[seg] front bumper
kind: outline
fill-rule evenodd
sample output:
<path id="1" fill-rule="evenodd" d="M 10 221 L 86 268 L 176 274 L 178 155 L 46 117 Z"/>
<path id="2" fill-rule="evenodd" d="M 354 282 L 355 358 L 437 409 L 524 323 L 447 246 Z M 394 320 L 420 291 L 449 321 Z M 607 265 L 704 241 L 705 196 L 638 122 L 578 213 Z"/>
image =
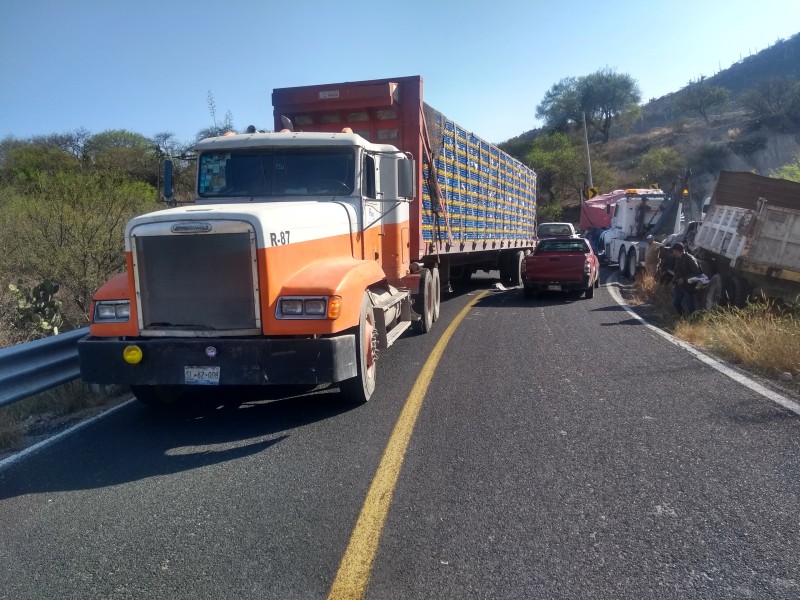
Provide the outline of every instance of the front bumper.
<path id="1" fill-rule="evenodd" d="M 355 335 L 349 334 L 335 337 L 312 339 L 278 338 L 231 339 L 215 338 L 190 339 L 186 338 L 139 338 L 132 340 L 111 339 L 88 336 L 78 342 L 78 348 L 81 376 L 86 382 L 102 384 L 141 385 L 181 385 L 186 383 L 185 367 L 220 367 L 219 385 L 291 385 L 335 383 L 357 376 Z M 123 361 L 123 349 L 130 345 L 138 345 L 143 353 L 143 360 L 134 366 Z M 206 354 L 209 347 L 215 348 L 215 355 L 212 359 Z"/>
<path id="2" fill-rule="evenodd" d="M 556 291 L 563 291 L 567 292 L 572 291 L 586 290 L 591 284 L 589 275 L 585 275 L 580 281 L 559 281 L 537 280 L 532 280 L 524 279 L 523 284 L 526 289 L 536 292 L 547 291 L 554 291 L 553 286 L 561 286 Z"/>

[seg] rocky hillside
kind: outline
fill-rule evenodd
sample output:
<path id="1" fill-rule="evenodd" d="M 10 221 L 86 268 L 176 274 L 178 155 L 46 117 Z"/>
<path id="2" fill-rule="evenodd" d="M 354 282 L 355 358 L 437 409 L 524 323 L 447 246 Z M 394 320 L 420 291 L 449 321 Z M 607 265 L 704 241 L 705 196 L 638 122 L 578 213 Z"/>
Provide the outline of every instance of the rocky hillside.
<path id="1" fill-rule="evenodd" d="M 756 88 L 766 80 L 778 78 L 800 82 L 800 37 L 799 33 L 739 62 L 720 72 L 704 79 L 704 84 L 725 87 L 730 91 L 730 99 L 724 106 L 714 107 L 707 121 L 697 114 L 689 114 L 679 109 L 681 95 L 687 93 L 687 87 L 657 99 L 652 99 L 641 107 L 641 116 L 626 129 L 620 126 L 612 127 L 610 141 L 605 144 L 592 144 L 591 153 L 607 160 L 618 175 L 618 187 L 641 185 L 641 174 L 637 170 L 640 157 L 652 148 L 670 148 L 686 159 L 686 166 L 692 169 L 692 195 L 695 199 L 711 195 L 719 170 L 752 171 L 765 175 L 796 160 L 800 154 L 800 127 L 771 127 L 769 123 L 754 122 L 752 115 L 741 104 L 742 95 Z M 524 160 L 532 142 L 544 130 L 532 130 L 502 144 L 503 148 Z"/>

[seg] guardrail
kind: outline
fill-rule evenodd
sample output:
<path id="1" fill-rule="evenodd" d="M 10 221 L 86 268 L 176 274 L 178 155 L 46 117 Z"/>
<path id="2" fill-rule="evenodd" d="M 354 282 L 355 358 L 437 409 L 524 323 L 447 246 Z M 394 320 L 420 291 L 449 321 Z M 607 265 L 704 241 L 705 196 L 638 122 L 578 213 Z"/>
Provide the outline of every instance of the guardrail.
<path id="1" fill-rule="evenodd" d="M 80 329 L 30 342 L 0 349 L 0 406 L 5 406 L 80 377 L 77 346 L 77 341 L 87 335 L 89 328 Z"/>

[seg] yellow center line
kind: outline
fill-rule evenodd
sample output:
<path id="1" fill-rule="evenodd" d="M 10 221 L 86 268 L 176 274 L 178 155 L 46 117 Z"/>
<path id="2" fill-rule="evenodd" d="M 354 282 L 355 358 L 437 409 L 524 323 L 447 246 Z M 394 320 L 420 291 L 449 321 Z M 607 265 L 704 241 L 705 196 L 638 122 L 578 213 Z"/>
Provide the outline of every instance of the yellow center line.
<path id="1" fill-rule="evenodd" d="M 328 596 L 328 600 L 360 600 L 365 597 L 376 553 L 393 494 L 416 421 L 430 382 L 443 353 L 453 334 L 472 306 L 489 293 L 484 290 L 468 303 L 459 313 L 444 332 L 426 361 L 408 397 L 390 438 L 370 487 Z"/>

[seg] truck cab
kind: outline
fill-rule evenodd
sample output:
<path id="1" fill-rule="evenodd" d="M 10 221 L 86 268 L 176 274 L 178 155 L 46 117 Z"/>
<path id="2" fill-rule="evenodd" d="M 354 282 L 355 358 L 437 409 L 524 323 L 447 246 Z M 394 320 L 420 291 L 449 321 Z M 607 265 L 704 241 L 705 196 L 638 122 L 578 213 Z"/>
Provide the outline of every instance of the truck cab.
<path id="1" fill-rule="evenodd" d="M 671 199 L 661 189 L 629 189 L 623 198 L 618 199 L 614 207 L 610 227 L 601 235 L 601 243 L 605 251 L 605 256 L 609 262 L 616 260 L 619 266 L 620 275 L 634 277 L 639 268 L 643 267 L 646 247 L 645 237 L 659 225 L 666 226 L 667 231 L 672 232 L 679 230 L 682 211 L 679 209 L 672 212 L 668 210 Z M 664 223 L 665 218 L 675 222 Z"/>
<path id="2" fill-rule="evenodd" d="M 127 273 L 114 278 L 94 294 L 89 337 L 78 343 L 82 375 L 88 382 L 128 384 L 143 402 L 166 400 L 193 385 L 313 385 L 339 383 L 349 396 L 365 402 L 372 395 L 377 351 L 390 345 L 413 319 L 408 281 L 413 280 L 408 253 L 408 206 L 415 192 L 413 160 L 393 146 L 372 143 L 353 133 L 299 133 L 287 132 L 220 136 L 198 142 L 196 204 L 154 212 L 134 218 L 127 224 L 125 238 Z"/>

